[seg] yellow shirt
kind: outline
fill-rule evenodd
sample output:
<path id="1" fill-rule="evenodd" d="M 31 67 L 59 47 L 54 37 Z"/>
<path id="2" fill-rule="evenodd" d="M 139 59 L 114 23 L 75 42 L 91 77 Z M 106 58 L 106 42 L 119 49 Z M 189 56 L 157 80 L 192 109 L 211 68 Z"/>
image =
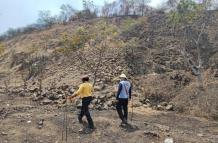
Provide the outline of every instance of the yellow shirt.
<path id="1" fill-rule="evenodd" d="M 80 85 L 78 90 L 77 90 L 76 94 L 80 96 L 80 98 L 82 98 L 92 96 L 93 88 L 92 84 L 91 84 L 87 82 L 83 83 Z"/>

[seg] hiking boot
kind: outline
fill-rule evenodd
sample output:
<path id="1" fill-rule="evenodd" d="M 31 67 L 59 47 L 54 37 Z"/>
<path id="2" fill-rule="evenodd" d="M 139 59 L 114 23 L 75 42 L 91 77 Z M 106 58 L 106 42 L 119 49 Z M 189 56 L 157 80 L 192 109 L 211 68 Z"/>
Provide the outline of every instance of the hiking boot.
<path id="1" fill-rule="evenodd" d="M 84 123 L 82 119 L 79 119 L 79 123 L 82 124 Z"/>
<path id="2" fill-rule="evenodd" d="M 123 119 L 121 123 L 122 124 L 126 124 L 124 125 L 128 124 L 127 120 L 125 119 Z"/>

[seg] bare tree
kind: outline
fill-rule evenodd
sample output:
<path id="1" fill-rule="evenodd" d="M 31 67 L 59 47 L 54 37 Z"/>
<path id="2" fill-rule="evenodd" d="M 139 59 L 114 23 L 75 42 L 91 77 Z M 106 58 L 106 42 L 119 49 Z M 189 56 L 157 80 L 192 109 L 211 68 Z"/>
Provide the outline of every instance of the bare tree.
<path id="1" fill-rule="evenodd" d="M 72 15 L 74 15 L 76 11 L 71 5 L 67 4 L 63 4 L 63 6 L 62 4 L 60 8 L 61 10 L 59 18 L 63 23 L 64 24 L 66 24 L 68 22 Z"/>

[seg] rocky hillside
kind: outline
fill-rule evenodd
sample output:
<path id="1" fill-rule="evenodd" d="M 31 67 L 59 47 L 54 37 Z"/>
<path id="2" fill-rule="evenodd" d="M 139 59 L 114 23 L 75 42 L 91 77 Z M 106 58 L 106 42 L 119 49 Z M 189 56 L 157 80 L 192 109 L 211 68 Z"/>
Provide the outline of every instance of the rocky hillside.
<path id="1" fill-rule="evenodd" d="M 1 94 L 7 94 L 9 97 L 20 96 L 32 97 L 30 98 L 41 105 L 51 104 L 61 106 L 65 101 L 65 95 L 70 95 L 76 90 L 82 75 L 89 74 L 92 78 L 92 82 L 96 77 L 95 96 L 92 107 L 101 110 L 113 109 L 114 105 L 118 74 L 126 73 L 134 86 L 134 107 L 141 106 L 158 110 L 174 110 L 176 111 L 214 119 L 218 118 L 217 102 L 218 84 L 217 78 L 218 76 L 218 43 L 217 39 L 218 11 L 211 11 L 208 17 L 206 27 L 200 42 L 203 64 L 203 89 L 199 89 L 198 84 L 197 76 L 192 73 L 191 69 L 182 53 L 183 44 L 181 35 L 182 31 L 176 31 L 177 35 L 170 33 L 173 29 L 169 23 L 165 14 L 157 13 L 149 17 L 115 17 L 106 19 L 100 18 L 90 20 L 76 21 L 66 25 L 55 25 L 51 28 L 43 31 L 39 31 L 28 34 L 21 35 L 9 40 L 2 41 L 6 48 L 0 59 L 0 90 Z M 196 47 L 188 45 L 190 55 L 194 61 L 197 57 L 197 52 Z M 199 31 L 199 27 L 195 27 L 192 33 L 193 38 Z M 81 105 L 78 101 L 77 106 Z"/>

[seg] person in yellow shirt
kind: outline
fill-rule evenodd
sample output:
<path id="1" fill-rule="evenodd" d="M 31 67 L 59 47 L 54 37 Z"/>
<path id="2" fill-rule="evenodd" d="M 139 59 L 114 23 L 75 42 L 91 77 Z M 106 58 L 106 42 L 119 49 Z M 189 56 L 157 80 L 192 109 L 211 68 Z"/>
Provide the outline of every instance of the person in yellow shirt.
<path id="1" fill-rule="evenodd" d="M 80 113 L 78 117 L 79 123 L 81 123 L 82 125 L 83 121 L 82 120 L 83 116 L 86 116 L 88 123 L 88 128 L 90 129 L 94 129 L 94 126 L 92 118 L 89 111 L 89 106 L 93 98 L 92 95 L 93 90 L 93 86 L 90 82 L 89 84 L 89 78 L 88 76 L 84 76 L 82 79 L 82 83 L 83 82 L 79 87 L 79 88 L 73 95 L 68 98 L 72 101 L 72 99 L 78 96 L 82 99 L 82 105 Z"/>

